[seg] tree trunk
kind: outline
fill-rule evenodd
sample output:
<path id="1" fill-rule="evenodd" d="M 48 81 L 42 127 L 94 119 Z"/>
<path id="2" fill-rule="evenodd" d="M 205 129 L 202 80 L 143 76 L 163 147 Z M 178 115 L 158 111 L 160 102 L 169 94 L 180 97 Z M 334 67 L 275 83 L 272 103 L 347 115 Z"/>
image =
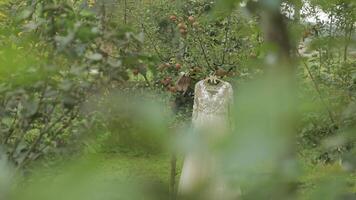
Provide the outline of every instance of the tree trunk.
<path id="1" fill-rule="evenodd" d="M 170 190 L 171 200 L 175 200 L 176 198 L 176 176 L 177 172 L 176 168 L 177 162 L 177 158 L 175 153 L 173 153 L 171 159 L 171 165 L 170 182 Z"/>
<path id="2" fill-rule="evenodd" d="M 346 25 L 345 30 L 345 40 L 344 53 L 344 57 L 343 59 L 345 63 L 347 60 L 348 49 L 349 45 L 349 41 L 351 40 L 353 29 L 353 22 L 352 24 L 351 22 L 350 27 L 348 30 Z"/>
<path id="3" fill-rule="evenodd" d="M 124 0 L 124 24 L 127 24 L 127 0 Z"/>

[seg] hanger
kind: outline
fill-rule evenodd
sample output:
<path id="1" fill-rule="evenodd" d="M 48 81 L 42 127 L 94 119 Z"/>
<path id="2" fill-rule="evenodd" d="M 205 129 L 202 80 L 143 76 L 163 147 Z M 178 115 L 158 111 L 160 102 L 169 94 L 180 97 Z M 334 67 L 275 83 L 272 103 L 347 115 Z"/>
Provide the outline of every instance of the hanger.
<path id="1" fill-rule="evenodd" d="M 207 78 L 203 79 L 209 83 L 215 84 L 215 85 L 223 81 L 216 76 L 215 72 L 213 72 L 211 73 L 210 74 Z"/>

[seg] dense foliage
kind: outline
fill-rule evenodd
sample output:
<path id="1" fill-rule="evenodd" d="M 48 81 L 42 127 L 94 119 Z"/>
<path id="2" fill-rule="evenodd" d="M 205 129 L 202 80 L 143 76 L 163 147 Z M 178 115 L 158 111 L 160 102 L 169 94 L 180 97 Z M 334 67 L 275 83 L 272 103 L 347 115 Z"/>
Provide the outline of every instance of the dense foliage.
<path id="1" fill-rule="evenodd" d="M 355 29 L 356 19 L 356 5 L 352 0 L 312 1 L 287 0 L 283 1 L 248 1 L 226 0 L 213 1 L 199 0 L 171 1 L 157 0 L 146 1 L 119 0 L 7 0 L 0 3 L 0 179 L 6 173 L 24 174 L 54 163 L 63 162 L 62 158 L 73 158 L 100 153 L 120 153 L 144 156 L 173 154 L 170 189 L 170 197 L 175 198 L 176 152 L 202 144 L 192 136 L 182 134 L 190 131 L 189 124 L 196 82 L 213 73 L 234 85 L 236 104 L 234 114 L 235 130 L 230 138 L 211 144 L 222 157 L 222 174 L 226 175 L 233 186 L 243 190 L 243 199 L 263 199 L 267 196 L 272 199 L 351 199 L 355 197 L 356 187 L 356 61 Z M 168 199 L 168 192 L 152 187 L 147 194 L 153 199 Z M 315 168 L 325 170 L 327 175 L 309 181 L 308 173 L 314 173 Z M 125 184 L 119 190 L 128 199 L 143 198 L 131 193 Z M 110 188 L 104 190 L 98 189 L 109 199 L 119 199 Z M 8 172 L 1 167 L 3 162 L 12 167 Z M 0 180 L 0 199 L 3 192 L 1 187 L 6 184 Z M 27 196 L 15 196 L 14 199 L 23 199 Z M 90 186 L 82 190 L 90 192 Z M 96 197 L 84 195 L 78 198 Z"/>

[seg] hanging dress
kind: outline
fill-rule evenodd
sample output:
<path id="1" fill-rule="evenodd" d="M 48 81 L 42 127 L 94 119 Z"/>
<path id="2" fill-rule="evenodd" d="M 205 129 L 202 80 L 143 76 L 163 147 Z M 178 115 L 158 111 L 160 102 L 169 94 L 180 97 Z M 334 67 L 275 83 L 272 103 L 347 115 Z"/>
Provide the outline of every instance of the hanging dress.
<path id="1" fill-rule="evenodd" d="M 204 187 L 208 184 L 213 185 L 214 189 L 211 191 L 215 194 L 219 194 L 219 191 L 223 192 L 224 183 L 220 183 L 219 179 L 216 175 L 216 159 L 209 145 L 210 144 L 217 139 L 225 135 L 230 130 L 230 122 L 229 115 L 230 109 L 233 99 L 233 91 L 232 86 L 228 82 L 222 81 L 215 85 L 209 83 L 205 80 L 200 80 L 195 86 L 195 92 L 192 119 L 192 124 L 194 129 L 194 133 L 198 137 L 200 146 L 191 152 L 188 152 L 184 160 L 183 166 L 178 188 L 178 194 L 183 195 L 188 194 Z"/>

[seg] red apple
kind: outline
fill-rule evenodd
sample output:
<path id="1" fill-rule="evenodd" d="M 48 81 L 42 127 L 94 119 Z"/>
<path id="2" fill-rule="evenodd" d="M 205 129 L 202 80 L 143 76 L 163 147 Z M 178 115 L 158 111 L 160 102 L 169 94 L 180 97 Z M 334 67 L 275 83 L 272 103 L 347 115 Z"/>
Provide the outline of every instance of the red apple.
<path id="1" fill-rule="evenodd" d="M 168 88 L 171 93 L 176 93 L 177 92 L 177 88 L 175 86 L 171 86 Z"/>
<path id="2" fill-rule="evenodd" d="M 177 21 L 177 17 L 174 15 L 172 15 L 169 17 L 171 21 L 176 22 Z"/>
<path id="3" fill-rule="evenodd" d="M 188 19 L 190 23 L 191 23 L 195 22 L 195 18 L 193 16 L 189 16 Z"/>
<path id="4" fill-rule="evenodd" d="M 139 73 L 139 69 L 136 68 L 131 71 L 133 71 L 133 75 L 137 76 Z"/>
<path id="5" fill-rule="evenodd" d="M 176 62 L 175 68 L 176 70 L 180 70 L 181 68 L 181 64 L 177 63 Z"/>
<path id="6" fill-rule="evenodd" d="M 182 35 L 186 35 L 188 31 L 186 30 L 188 29 L 179 29 L 179 30 Z"/>
<path id="7" fill-rule="evenodd" d="M 178 24 L 178 28 L 181 29 L 186 29 L 188 27 L 183 23 L 182 22 Z"/>

